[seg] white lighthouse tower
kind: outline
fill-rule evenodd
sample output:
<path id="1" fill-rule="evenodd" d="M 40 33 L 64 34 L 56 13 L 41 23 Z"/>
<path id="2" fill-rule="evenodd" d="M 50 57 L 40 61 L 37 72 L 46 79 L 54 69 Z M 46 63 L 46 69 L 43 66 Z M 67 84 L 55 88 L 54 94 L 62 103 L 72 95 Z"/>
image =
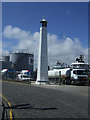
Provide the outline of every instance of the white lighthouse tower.
<path id="1" fill-rule="evenodd" d="M 38 61 L 37 77 L 36 84 L 44 84 L 48 82 L 49 82 L 48 77 L 48 60 L 47 45 L 47 22 L 44 17 L 40 22 L 41 23 L 40 32 L 40 37 L 39 46 Z"/>

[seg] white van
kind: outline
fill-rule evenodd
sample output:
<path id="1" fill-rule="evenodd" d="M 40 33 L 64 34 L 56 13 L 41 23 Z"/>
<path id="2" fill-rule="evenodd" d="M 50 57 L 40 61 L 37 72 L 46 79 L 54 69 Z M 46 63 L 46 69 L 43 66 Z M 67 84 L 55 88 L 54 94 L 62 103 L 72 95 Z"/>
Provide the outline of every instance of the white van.
<path id="1" fill-rule="evenodd" d="M 29 75 L 22 74 L 18 74 L 17 76 L 17 80 L 22 80 L 20 81 L 29 80 L 31 79 L 27 76 Z"/>

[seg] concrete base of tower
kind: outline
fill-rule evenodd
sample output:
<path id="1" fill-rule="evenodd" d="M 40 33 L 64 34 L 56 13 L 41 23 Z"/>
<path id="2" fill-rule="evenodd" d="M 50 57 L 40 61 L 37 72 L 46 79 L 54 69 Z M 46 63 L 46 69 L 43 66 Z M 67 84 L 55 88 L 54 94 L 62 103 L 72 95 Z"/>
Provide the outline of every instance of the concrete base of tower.
<path id="1" fill-rule="evenodd" d="M 40 80 L 36 80 L 35 84 L 41 85 L 42 84 L 50 84 L 49 80 L 44 80 L 46 81 Z"/>

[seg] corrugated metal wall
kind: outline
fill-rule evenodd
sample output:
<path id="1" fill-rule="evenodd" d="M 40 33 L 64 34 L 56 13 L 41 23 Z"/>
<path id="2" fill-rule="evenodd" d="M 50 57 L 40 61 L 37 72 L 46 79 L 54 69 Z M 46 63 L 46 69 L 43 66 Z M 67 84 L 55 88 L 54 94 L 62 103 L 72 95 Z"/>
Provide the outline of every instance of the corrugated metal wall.
<path id="1" fill-rule="evenodd" d="M 10 60 L 12 63 L 13 70 L 14 69 L 18 71 L 25 70 L 23 69 L 33 70 L 34 56 L 33 54 L 27 53 L 11 53 L 10 56 Z"/>

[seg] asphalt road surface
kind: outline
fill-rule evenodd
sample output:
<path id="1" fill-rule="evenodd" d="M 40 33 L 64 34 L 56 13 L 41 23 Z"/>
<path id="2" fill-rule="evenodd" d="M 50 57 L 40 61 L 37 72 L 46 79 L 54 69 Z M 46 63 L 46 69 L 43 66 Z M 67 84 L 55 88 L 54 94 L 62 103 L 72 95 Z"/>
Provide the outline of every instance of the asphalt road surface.
<path id="1" fill-rule="evenodd" d="M 13 82 L 3 81 L 2 86 L 2 91 L 3 105 L 5 110 L 1 110 L 4 111 L 4 112 L 7 111 L 4 115 L 6 117 L 11 117 L 11 119 L 16 118 L 88 118 L 88 86 L 81 86 L 59 85 L 39 85 L 31 84 L 33 85 L 28 84 L 20 83 Z"/>

